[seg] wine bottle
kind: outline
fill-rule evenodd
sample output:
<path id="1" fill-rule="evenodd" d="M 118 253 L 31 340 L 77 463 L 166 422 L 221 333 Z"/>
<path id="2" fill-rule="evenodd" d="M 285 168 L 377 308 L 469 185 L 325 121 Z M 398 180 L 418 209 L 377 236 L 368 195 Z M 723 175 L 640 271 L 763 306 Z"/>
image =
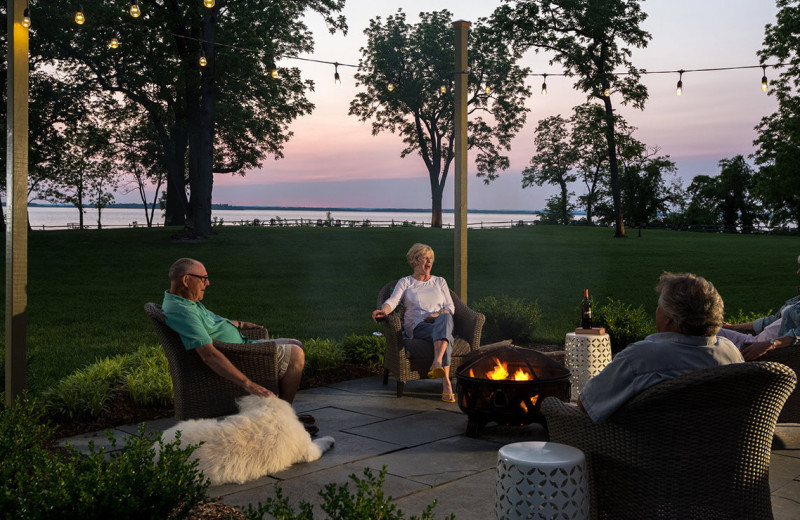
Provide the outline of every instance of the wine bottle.
<path id="1" fill-rule="evenodd" d="M 588 329 L 592 328 L 592 308 L 591 301 L 588 294 L 588 289 L 584 289 L 584 295 L 581 306 L 581 328 Z"/>

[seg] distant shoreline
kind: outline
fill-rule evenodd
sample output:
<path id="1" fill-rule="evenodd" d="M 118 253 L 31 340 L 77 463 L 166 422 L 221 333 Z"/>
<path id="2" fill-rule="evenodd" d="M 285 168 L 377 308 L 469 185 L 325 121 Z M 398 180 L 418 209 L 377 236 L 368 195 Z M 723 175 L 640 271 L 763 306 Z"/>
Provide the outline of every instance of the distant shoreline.
<path id="1" fill-rule="evenodd" d="M 307 207 L 285 206 L 243 206 L 223 204 L 212 204 L 212 210 L 223 210 L 246 211 L 256 210 L 289 211 L 322 211 L 377 212 L 412 213 L 431 212 L 431 208 L 369 208 L 347 207 Z M 468 213 L 479 214 L 483 213 L 504 214 L 529 214 L 534 215 L 539 212 L 535 210 L 513 210 L 509 209 L 495 210 L 468 209 Z M 103 209 L 144 209 L 144 205 L 136 203 L 122 203 L 109 206 Z M 67 204 L 51 204 L 29 203 L 27 207 L 56 208 L 75 208 L 75 206 Z M 443 209 L 442 213 L 454 213 L 454 209 Z M 84 208 L 94 208 L 94 205 L 86 204 Z"/>

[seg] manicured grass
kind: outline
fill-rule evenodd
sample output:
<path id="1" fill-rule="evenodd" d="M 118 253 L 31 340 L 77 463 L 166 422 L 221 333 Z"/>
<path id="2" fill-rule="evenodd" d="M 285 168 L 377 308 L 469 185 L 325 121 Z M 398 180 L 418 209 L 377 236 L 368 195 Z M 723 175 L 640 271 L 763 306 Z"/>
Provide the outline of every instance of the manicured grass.
<path id="1" fill-rule="evenodd" d="M 142 308 L 145 301 L 161 302 L 168 285 L 167 268 L 178 257 L 191 256 L 204 262 L 212 280 L 203 303 L 220 315 L 265 324 L 273 336 L 339 339 L 350 333 L 368 334 L 379 329 L 368 317 L 376 304 L 376 295 L 385 282 L 410 273 L 404 254 L 413 242 L 430 243 L 436 254 L 435 273 L 453 282 L 453 230 L 418 228 L 226 228 L 204 243 L 172 243 L 173 228 L 32 232 L 29 239 L 28 334 L 29 365 L 28 385 L 37 394 L 73 371 L 101 357 L 136 351 L 140 346 L 158 344 Z M 605 228 L 540 226 L 469 231 L 468 301 L 491 295 L 506 295 L 538 301 L 542 315 L 537 341 L 563 342 L 564 333 L 576 325 L 582 290 L 586 287 L 597 302 L 609 297 L 654 311 L 656 304 L 655 282 L 663 270 L 694 272 L 715 282 L 730 311 L 762 312 L 773 309 L 794 293 L 800 240 L 795 236 L 745 236 L 645 230 L 641 239 L 632 230 L 628 239 L 613 239 L 613 231 Z"/>

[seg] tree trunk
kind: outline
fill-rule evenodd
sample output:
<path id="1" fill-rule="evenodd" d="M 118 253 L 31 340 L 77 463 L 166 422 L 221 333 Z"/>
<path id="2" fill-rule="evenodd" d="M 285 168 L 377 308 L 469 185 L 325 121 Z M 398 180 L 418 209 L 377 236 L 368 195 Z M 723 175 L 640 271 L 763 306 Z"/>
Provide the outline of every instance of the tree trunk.
<path id="1" fill-rule="evenodd" d="M 562 225 L 568 225 L 570 221 L 568 210 L 568 196 L 567 183 L 560 183 L 561 193 L 561 203 Z"/>
<path id="2" fill-rule="evenodd" d="M 438 183 L 436 178 L 431 174 L 431 198 L 432 202 L 431 225 L 432 228 L 442 228 L 442 202 L 443 186 Z"/>
<path id="3" fill-rule="evenodd" d="M 196 156 L 195 169 L 196 178 L 192 182 L 192 196 L 193 216 L 196 235 L 205 237 L 212 234 L 211 222 L 213 182 L 215 96 L 215 49 L 213 43 L 206 45 L 207 65 L 202 72 L 199 112 L 199 123 L 195 131 L 196 135 L 193 141 L 196 148 L 190 156 Z M 202 19 L 202 39 L 207 42 L 214 42 L 217 19 L 216 10 L 211 9 Z"/>
<path id="4" fill-rule="evenodd" d="M 621 195 L 619 183 L 619 171 L 616 149 L 615 128 L 613 111 L 609 97 L 604 97 L 605 110 L 606 114 L 606 137 L 608 145 L 610 174 L 613 208 L 615 219 L 615 238 L 622 238 L 626 237 L 623 217 L 623 211 L 621 201 Z"/>

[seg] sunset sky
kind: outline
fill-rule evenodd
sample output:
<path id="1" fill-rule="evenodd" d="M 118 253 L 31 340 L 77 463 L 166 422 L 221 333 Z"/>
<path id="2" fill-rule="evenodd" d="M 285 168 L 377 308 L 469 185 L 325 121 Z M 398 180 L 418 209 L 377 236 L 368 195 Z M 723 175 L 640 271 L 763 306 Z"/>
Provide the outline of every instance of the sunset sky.
<path id="1" fill-rule="evenodd" d="M 400 159 L 401 137 L 389 133 L 371 136 L 371 126 L 347 115 L 349 103 L 358 90 L 353 79 L 355 68 L 339 66 L 342 84 L 334 85 L 332 65 L 287 59 L 283 64 L 300 67 L 306 77 L 315 81 L 316 90 L 309 95 L 317 110 L 291 125 L 295 136 L 285 149 L 285 158 L 277 161 L 268 158 L 261 169 L 249 172 L 246 177 L 216 176 L 214 190 L 214 203 L 292 206 L 431 208 L 427 173 L 419 155 Z M 762 117 L 776 111 L 776 101 L 760 90 L 761 68 L 683 74 L 683 96 L 674 94 L 679 74 L 650 74 L 643 77 L 650 96 L 643 112 L 615 103 L 615 108 L 638 130 L 635 136 L 646 144 L 659 146 L 677 165 L 685 187 L 695 174 L 718 174 L 718 160 L 753 152 L 754 128 Z M 651 72 L 759 65 L 756 53 L 762 46 L 765 24 L 774 22 L 777 10 L 773 0 L 651 0 L 641 3 L 649 16 L 643 27 L 653 35 L 647 48 L 634 50 L 633 63 Z M 521 173 L 534 153 L 533 132 L 539 120 L 557 113 L 569 118 L 573 107 L 585 101 L 585 95 L 572 89 L 572 78 L 548 76 L 548 96 L 540 96 L 541 75 L 528 78 L 535 94 L 528 100 L 528 122 L 513 143 L 510 168 L 486 187 L 471 168 L 468 196 L 471 209 L 503 209 L 530 210 L 543 208 L 545 199 L 556 191 L 551 187 L 521 189 Z M 347 0 L 344 12 L 350 29 L 347 36 L 328 34 L 318 16 L 310 14 L 307 21 L 315 34 L 315 52 L 306 58 L 357 65 L 366 41 L 362 31 L 373 17 L 393 15 L 401 5 L 410 23 L 416 23 L 419 11 L 450 10 L 454 20 L 474 21 L 490 15 L 500 0 L 407 0 L 403 1 Z M 549 65 L 547 56 L 530 51 L 522 63 L 535 73 L 561 74 L 559 64 Z M 452 208 L 452 169 L 445 190 L 445 208 Z M 767 78 L 778 76 L 775 70 L 767 69 Z M 575 183 L 572 189 L 581 195 L 581 186 Z"/>

